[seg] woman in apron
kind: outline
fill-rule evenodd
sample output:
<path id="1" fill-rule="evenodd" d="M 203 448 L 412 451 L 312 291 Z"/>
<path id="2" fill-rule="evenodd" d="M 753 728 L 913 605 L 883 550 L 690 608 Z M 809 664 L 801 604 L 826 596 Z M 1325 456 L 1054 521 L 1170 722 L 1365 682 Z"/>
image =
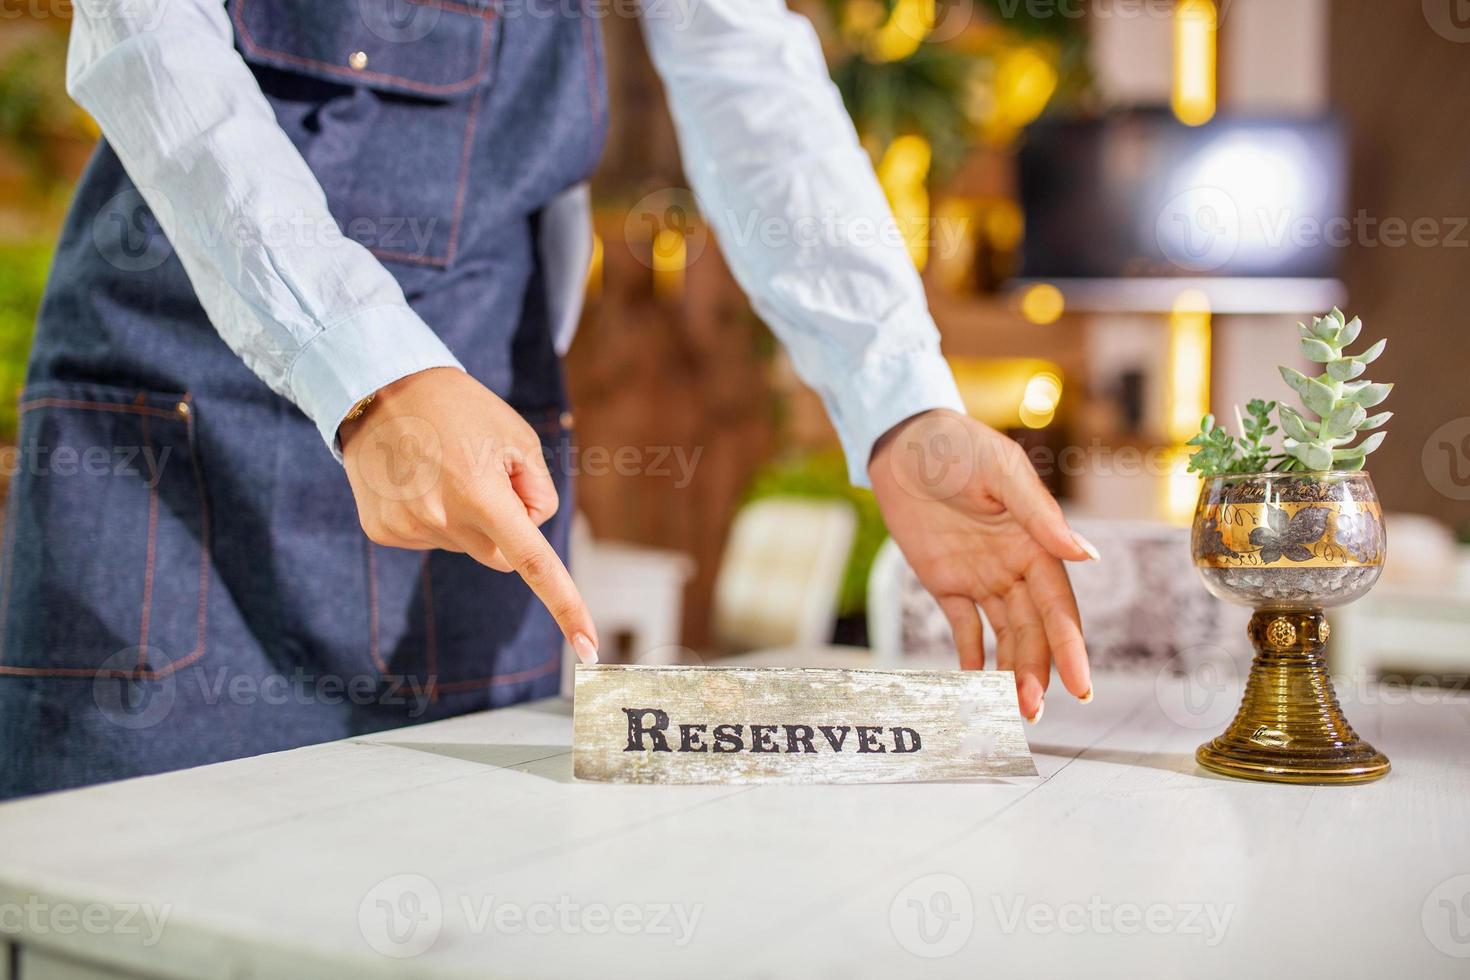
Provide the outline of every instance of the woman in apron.
<path id="1" fill-rule="evenodd" d="M 598 23 L 583 5 L 540 0 L 138 0 L 76 7 L 68 86 L 106 136 L 82 178 L 56 254 L 21 403 L 20 467 L 11 487 L 0 567 L 0 798 L 231 759 L 556 694 L 563 643 L 594 662 L 597 634 L 563 564 L 572 505 L 564 462 L 572 428 L 557 356 L 569 338 L 588 248 L 585 181 L 596 165 L 606 122 Z M 750 237 L 750 219 L 892 221 L 830 84 L 811 28 L 775 0 L 667 0 L 645 4 L 645 35 L 669 90 L 689 174 L 738 278 L 832 412 L 859 484 L 872 479 L 894 535 L 953 623 L 964 666 L 981 666 L 978 602 L 998 627 L 998 663 L 1019 669 L 1023 713 L 1038 717 L 1053 654 L 1069 691 L 1091 697 L 1085 655 L 1060 560 L 1088 557 L 1013 444 L 965 417 L 901 239 L 858 244 L 839 236 Z M 933 477 L 936 460 L 964 478 Z"/>

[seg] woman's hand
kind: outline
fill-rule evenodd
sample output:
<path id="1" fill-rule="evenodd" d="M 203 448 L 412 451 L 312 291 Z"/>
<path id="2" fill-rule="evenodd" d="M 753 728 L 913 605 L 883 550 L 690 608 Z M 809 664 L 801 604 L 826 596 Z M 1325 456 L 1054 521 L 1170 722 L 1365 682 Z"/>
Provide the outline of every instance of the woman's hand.
<path id="1" fill-rule="evenodd" d="M 887 433 L 875 448 L 868 471 L 887 526 L 922 584 L 936 597 L 952 628 L 962 668 L 979 669 L 985 665 L 978 603 L 996 632 L 998 667 L 1015 671 L 1021 713 L 1033 722 L 1040 719 L 1053 661 L 1067 690 L 1084 702 L 1091 701 L 1090 672 L 1075 599 L 1062 560 L 1097 559 L 1096 549 L 1069 529 L 1060 509 L 1019 446 L 1001 433 L 958 413 L 938 410 L 913 417 Z"/>
<path id="2" fill-rule="evenodd" d="M 408 376 L 380 390 L 362 417 L 343 423 L 338 435 L 363 530 L 372 541 L 385 546 L 418 550 L 435 549 L 464 553 L 494 570 L 519 573 L 548 608 L 581 661 L 596 663 L 597 637 L 591 617 L 564 564 L 538 528 L 557 511 L 559 500 L 538 435 L 514 409 L 462 370 L 437 367 Z"/>

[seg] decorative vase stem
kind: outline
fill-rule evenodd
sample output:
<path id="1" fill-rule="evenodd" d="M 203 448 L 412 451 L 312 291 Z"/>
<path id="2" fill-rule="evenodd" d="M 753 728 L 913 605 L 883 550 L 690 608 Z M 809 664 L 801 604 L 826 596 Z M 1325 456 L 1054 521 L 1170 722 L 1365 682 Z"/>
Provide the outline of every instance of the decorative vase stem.
<path id="1" fill-rule="evenodd" d="M 1330 629 L 1320 608 L 1299 610 L 1257 610 L 1247 628 L 1256 652 L 1239 712 L 1225 733 L 1199 748 L 1195 758 L 1205 768 L 1230 776 L 1269 781 L 1307 783 L 1358 783 L 1380 778 L 1390 770 L 1389 760 L 1356 734 L 1343 716 L 1325 665 L 1324 649 Z"/>

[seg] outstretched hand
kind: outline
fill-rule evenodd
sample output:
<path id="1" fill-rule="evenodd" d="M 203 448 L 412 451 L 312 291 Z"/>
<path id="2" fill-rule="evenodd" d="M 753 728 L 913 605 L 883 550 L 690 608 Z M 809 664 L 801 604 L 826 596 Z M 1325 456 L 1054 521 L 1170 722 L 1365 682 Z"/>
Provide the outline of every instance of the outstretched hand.
<path id="1" fill-rule="evenodd" d="M 345 422 L 338 431 L 345 464 L 363 530 L 373 542 L 390 547 L 461 552 L 496 571 L 519 573 L 550 611 L 581 661 L 596 663 L 597 635 L 589 612 L 567 569 L 538 527 L 558 511 L 559 498 L 537 433 L 515 410 L 475 379 L 459 369 L 437 368 L 412 374 L 380 390 L 362 418 Z"/>
<path id="2" fill-rule="evenodd" d="M 868 471 L 887 527 L 924 587 L 935 597 L 952 627 L 962 669 L 982 669 L 985 663 L 979 606 L 995 630 L 997 667 L 1015 671 L 1021 713 L 1034 723 L 1041 717 L 1053 662 L 1067 690 L 1085 703 L 1092 698 L 1090 672 L 1076 603 L 1063 562 L 1097 559 L 1097 550 L 1073 531 L 1021 448 L 1010 438 L 968 417 L 945 409 L 919 414 L 891 430 L 876 444 Z"/>

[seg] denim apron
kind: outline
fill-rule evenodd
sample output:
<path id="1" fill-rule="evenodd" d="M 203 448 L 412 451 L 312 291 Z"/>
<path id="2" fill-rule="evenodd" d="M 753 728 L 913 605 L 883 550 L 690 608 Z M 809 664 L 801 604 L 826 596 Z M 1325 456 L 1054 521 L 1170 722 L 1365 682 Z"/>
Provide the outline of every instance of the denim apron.
<path id="1" fill-rule="evenodd" d="M 103 142 L 84 174 L 58 247 L 31 355 L 0 567 L 0 796 L 12 796 L 226 760 L 523 701 L 558 692 L 562 641 L 555 623 L 519 578 L 485 569 L 463 555 L 376 547 L 361 532 L 346 477 L 308 418 L 249 372 L 209 325 L 180 263 L 110 148 Z M 594 169 L 605 131 L 601 36 L 590 12 L 569 0 L 520 0 L 500 11 L 488 0 L 228 0 L 236 41 L 282 126 L 319 179 L 341 231 L 370 249 L 396 277 L 413 307 L 476 377 L 525 415 L 552 454 L 563 508 L 543 530 L 565 555 L 572 502 L 563 465 L 570 434 L 543 261 L 546 211 Z"/>

